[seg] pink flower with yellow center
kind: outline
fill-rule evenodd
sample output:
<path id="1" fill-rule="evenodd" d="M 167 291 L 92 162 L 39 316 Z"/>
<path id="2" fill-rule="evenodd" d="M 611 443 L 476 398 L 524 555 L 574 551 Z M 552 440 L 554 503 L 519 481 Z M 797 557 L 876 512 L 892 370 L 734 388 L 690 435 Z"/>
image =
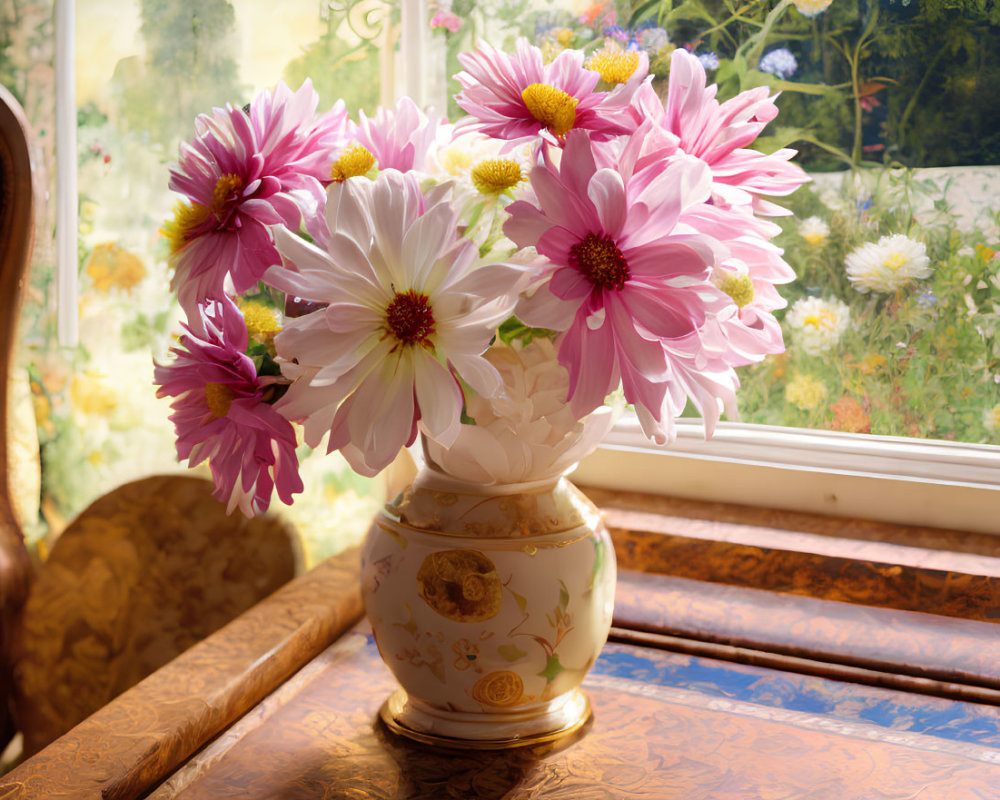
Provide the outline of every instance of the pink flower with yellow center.
<path id="1" fill-rule="evenodd" d="M 328 179 L 329 153 L 346 134 L 347 115 L 342 103 L 321 118 L 315 114 L 318 97 L 308 81 L 294 94 L 283 84 L 254 98 L 247 110 L 228 106 L 198 118 L 196 138 L 181 145 L 179 163 L 170 170 L 170 188 L 183 196 L 174 219 L 163 228 L 170 242 L 171 260 L 175 270 L 172 284 L 191 325 L 200 326 L 199 302 L 222 297 L 225 278 L 229 275 L 238 294 L 255 286 L 269 266 L 280 263 L 268 226 L 282 222 L 298 229 L 304 209 L 315 208 L 323 195 L 322 180 Z"/>
<path id="2" fill-rule="evenodd" d="M 456 134 L 475 130 L 496 138 L 515 142 L 533 139 L 540 135 L 554 143 L 561 143 L 571 130 L 585 130 L 601 139 L 635 130 L 636 120 L 630 101 L 647 77 L 648 59 L 645 53 L 638 54 L 635 70 L 629 78 L 609 92 L 595 91 L 602 74 L 584 66 L 584 53 L 576 50 L 564 50 L 549 64 L 544 63 L 542 51 L 519 38 L 515 54 L 509 55 L 480 41 L 476 51 L 458 56 L 464 70 L 455 76 L 463 89 L 454 97 L 459 106 L 470 115 L 456 124 Z"/>
<path id="3" fill-rule="evenodd" d="M 248 518 L 267 509 L 274 489 L 282 501 L 291 505 L 292 494 L 303 491 L 295 451 L 297 439 L 290 423 L 267 402 L 274 386 L 258 376 L 253 362 L 245 353 L 249 337 L 241 313 L 231 301 L 225 298 L 200 306 L 202 333 L 196 333 L 189 325 L 178 346 L 170 351 L 176 357 L 171 364 L 155 366 L 154 377 L 158 397 L 174 397 L 170 419 L 176 427 L 178 459 L 188 459 L 191 467 L 207 459 L 216 485 L 215 497 L 226 503 L 229 514 L 237 505 Z"/>
<path id="4" fill-rule="evenodd" d="M 463 398 L 459 378 L 483 396 L 492 396 L 503 386 L 496 370 L 483 356 L 499 323 L 508 317 L 515 304 L 523 268 L 502 264 L 476 265 L 478 253 L 473 241 L 458 237 L 456 212 L 438 192 L 432 199 L 422 194 L 415 174 L 386 169 L 373 181 L 356 177 L 329 186 L 325 217 L 329 230 L 324 250 L 281 228 L 275 228 L 276 242 L 287 266 L 268 271 L 267 282 L 291 296 L 328 306 L 289 321 L 274 341 L 283 373 L 294 381 L 278 406 L 283 414 L 304 424 L 306 442 L 315 447 L 329 433 L 328 450 L 340 450 L 355 471 L 372 476 L 392 461 L 401 447 L 413 443 L 418 430 L 448 448 L 459 434 Z"/>
<path id="5" fill-rule="evenodd" d="M 634 404 L 645 433 L 661 442 L 669 438 L 673 417 L 683 409 L 684 397 L 709 391 L 696 381 L 689 364 L 699 353 L 690 353 L 689 337 L 696 339 L 708 316 L 730 305 L 729 298 L 710 281 L 712 267 L 723 252 L 711 232 L 722 223 L 694 218 L 690 213 L 704 206 L 711 190 L 711 176 L 705 164 L 691 157 L 666 157 L 656 163 L 647 152 L 645 168 L 635 172 L 636 152 L 647 138 L 639 132 L 623 147 L 592 142 L 583 131 L 569 135 L 558 166 L 548 156 L 532 171 L 531 180 L 538 202 L 513 202 L 504 231 L 519 247 L 534 246 L 548 261 L 532 294 L 518 306 L 517 316 L 528 324 L 560 331 L 558 360 L 570 372 L 569 399 L 574 412 L 581 417 L 599 406 L 620 382 L 627 401 Z M 711 386 L 721 382 L 712 375 Z"/>

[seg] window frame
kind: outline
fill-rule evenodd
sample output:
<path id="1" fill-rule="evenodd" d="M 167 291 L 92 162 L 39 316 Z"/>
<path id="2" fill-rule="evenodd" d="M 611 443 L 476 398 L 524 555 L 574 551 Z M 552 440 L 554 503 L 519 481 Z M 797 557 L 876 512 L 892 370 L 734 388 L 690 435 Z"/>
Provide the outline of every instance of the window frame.
<path id="1" fill-rule="evenodd" d="M 733 503 L 909 525 L 936 527 L 1000 535 L 1000 446 L 858 434 L 728 422 L 720 423 L 712 439 L 706 439 L 700 419 L 679 419 L 677 441 L 664 447 L 649 442 L 642 434 L 634 414 L 625 413 L 595 452 L 583 460 L 571 477 L 580 485 L 612 490 L 676 496 L 687 499 Z"/>

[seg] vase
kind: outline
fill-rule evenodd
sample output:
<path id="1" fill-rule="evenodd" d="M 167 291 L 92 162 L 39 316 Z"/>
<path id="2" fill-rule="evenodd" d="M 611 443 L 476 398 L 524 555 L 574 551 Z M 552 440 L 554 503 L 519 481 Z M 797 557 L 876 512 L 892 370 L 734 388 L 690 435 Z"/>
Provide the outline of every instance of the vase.
<path id="1" fill-rule="evenodd" d="M 519 483 L 485 485 L 459 480 L 429 465 L 421 468 L 412 484 L 373 521 L 362 548 L 362 584 L 365 607 L 381 657 L 400 685 L 381 707 L 380 716 L 391 731 L 425 743 L 465 748 L 494 749 L 551 741 L 579 729 L 589 717 L 591 706 L 580 684 L 604 645 L 611 625 L 616 575 L 614 551 L 600 511 L 564 476 Z"/>

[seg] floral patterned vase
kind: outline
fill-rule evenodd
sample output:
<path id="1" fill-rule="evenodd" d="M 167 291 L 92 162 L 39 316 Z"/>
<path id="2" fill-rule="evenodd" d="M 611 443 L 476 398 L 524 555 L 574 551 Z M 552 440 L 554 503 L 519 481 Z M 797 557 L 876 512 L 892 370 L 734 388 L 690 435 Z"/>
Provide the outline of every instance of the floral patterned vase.
<path id="1" fill-rule="evenodd" d="M 362 550 L 363 599 L 380 653 L 402 687 L 385 702 L 380 715 L 391 730 L 423 742 L 463 747 L 502 748 L 548 741 L 578 729 L 587 719 L 591 709 L 579 686 L 604 644 L 611 624 L 616 574 L 614 551 L 599 511 L 567 478 L 558 476 L 530 482 L 484 485 L 457 480 L 432 466 L 423 467 L 410 487 L 373 522 Z"/>

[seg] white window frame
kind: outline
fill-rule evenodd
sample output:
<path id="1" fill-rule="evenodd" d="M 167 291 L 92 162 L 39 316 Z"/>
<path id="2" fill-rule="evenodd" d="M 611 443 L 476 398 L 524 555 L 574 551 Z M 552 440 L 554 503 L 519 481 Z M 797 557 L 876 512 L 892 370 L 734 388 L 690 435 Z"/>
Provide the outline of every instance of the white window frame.
<path id="1" fill-rule="evenodd" d="M 623 491 L 633 491 L 909 524 L 1000 534 L 1000 447 L 737 423 L 720 423 L 713 438 L 706 441 L 700 420 L 679 419 L 677 441 L 659 448 L 643 437 L 634 415 L 625 414 L 597 451 L 583 460 L 572 476 L 579 484 Z M 74 344 L 76 336 L 76 169 L 73 37 L 75 18 L 74 0 L 59 0 L 56 4 L 59 188 L 60 337 L 64 344 Z M 423 78 L 433 58 L 423 58 L 428 47 L 425 0 L 404 0 L 400 63 L 404 85 L 396 87 L 397 92 L 428 85 Z"/>
<path id="2" fill-rule="evenodd" d="M 1000 447 L 985 445 L 735 423 L 720 423 L 713 437 L 706 441 L 700 419 L 679 419 L 677 440 L 669 446 L 656 446 L 643 437 L 636 419 L 631 413 L 621 419 L 597 451 L 582 461 L 572 477 L 581 485 L 808 512 L 912 525 L 1000 534 Z"/>

